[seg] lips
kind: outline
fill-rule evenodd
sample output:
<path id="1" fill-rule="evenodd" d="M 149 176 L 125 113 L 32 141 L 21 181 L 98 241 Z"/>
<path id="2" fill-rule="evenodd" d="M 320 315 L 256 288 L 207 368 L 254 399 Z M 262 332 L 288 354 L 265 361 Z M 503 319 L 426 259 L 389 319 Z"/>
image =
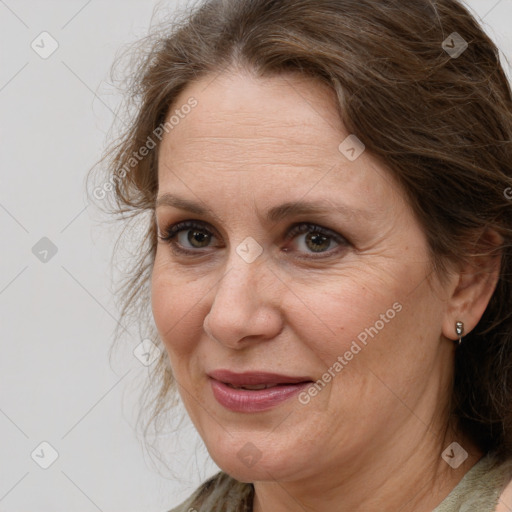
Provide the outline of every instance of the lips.
<path id="1" fill-rule="evenodd" d="M 276 386 L 290 384 L 295 384 L 307 382 L 312 382 L 310 378 L 301 376 L 297 377 L 287 376 L 279 374 L 264 372 L 255 372 L 235 373 L 228 370 L 217 370 L 208 374 L 211 378 L 235 388 L 246 388 L 263 389 Z"/>
<path id="2" fill-rule="evenodd" d="M 292 397 L 311 384 L 311 379 L 307 377 L 294 377 L 264 372 L 250 372 L 238 374 L 227 370 L 217 370 L 209 374 L 213 395 L 219 404 L 231 411 L 241 413 L 252 413 L 261 412 L 273 408 Z"/>

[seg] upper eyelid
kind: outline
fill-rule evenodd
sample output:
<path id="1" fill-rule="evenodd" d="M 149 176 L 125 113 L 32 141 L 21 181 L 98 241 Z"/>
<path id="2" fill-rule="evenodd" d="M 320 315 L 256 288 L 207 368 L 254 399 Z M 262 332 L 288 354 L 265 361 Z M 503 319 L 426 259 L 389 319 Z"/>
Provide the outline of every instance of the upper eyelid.
<path id="1" fill-rule="evenodd" d="M 300 222 L 296 222 L 287 228 L 285 239 L 287 240 L 299 235 L 307 234 L 307 231 L 292 233 L 303 226 L 313 232 L 313 227 L 320 228 L 315 232 L 322 232 L 336 241 L 339 245 L 350 244 L 350 241 L 343 235 L 332 229 L 313 222 L 304 221 Z M 167 233 L 173 230 L 172 238 L 174 239 L 179 233 L 188 231 L 197 226 L 217 237 L 217 231 L 209 222 L 200 220 L 184 220 L 170 224 L 164 229 L 163 238 L 167 238 Z M 177 242 L 169 240 L 170 243 L 175 243 Z"/>
<path id="2" fill-rule="evenodd" d="M 166 233 L 174 229 L 176 233 L 193 229 L 196 226 L 215 235 L 219 232 L 214 228 L 207 222 L 198 220 L 186 220 L 164 225 L 163 234 L 166 235 Z"/>
<path id="3" fill-rule="evenodd" d="M 201 220 L 183 220 L 165 225 L 163 231 L 164 233 L 178 227 L 178 232 L 185 231 L 195 226 L 199 227 L 214 234 L 219 233 L 217 229 L 212 226 L 209 222 Z M 345 238 L 345 237 L 333 229 L 311 221 L 298 221 L 291 224 L 287 229 L 288 232 L 293 230 L 301 226 L 308 226 L 317 227 L 322 230 L 332 234 L 333 237 Z M 157 231 L 161 233 L 160 229 Z"/>

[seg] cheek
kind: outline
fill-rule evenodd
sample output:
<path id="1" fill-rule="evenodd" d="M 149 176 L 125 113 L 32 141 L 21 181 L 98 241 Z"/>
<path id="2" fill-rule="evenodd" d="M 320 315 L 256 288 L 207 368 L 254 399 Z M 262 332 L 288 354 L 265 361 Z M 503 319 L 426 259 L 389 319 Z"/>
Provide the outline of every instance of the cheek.
<path id="1" fill-rule="evenodd" d="M 440 329 L 439 320 L 443 313 L 443 306 L 430 291 L 426 282 L 415 288 L 414 283 L 421 282 L 422 268 L 418 267 L 397 271 L 395 279 L 389 278 L 386 286 L 372 287 L 369 281 L 356 280 L 344 282 L 343 291 L 326 293 L 318 310 L 322 311 L 322 319 L 338 337 L 330 333 L 328 339 L 308 338 L 315 344 L 313 349 L 321 358 L 327 370 L 321 378 L 330 387 L 332 398 L 327 406 L 334 411 L 341 409 L 358 421 L 363 417 L 370 421 L 379 414 L 384 418 L 403 403 L 415 404 L 417 400 L 418 382 L 426 382 L 434 366 Z M 324 403 L 329 402 L 327 395 Z"/>
<path id="2" fill-rule="evenodd" d="M 319 288 L 304 290 L 296 289 L 295 291 L 301 298 L 300 307 L 295 298 L 295 310 L 289 320 L 294 327 L 297 337 L 307 343 L 323 363 L 329 367 L 341 356 L 352 350 L 353 355 L 360 352 L 378 333 L 381 337 L 384 332 L 390 330 L 390 326 L 399 322 L 401 306 L 398 302 L 399 291 L 394 288 L 395 283 L 389 283 L 377 290 L 364 280 L 366 276 L 360 275 L 357 279 L 345 277 L 336 287 L 327 283 Z M 347 355 L 352 360 L 352 354 Z"/>
<path id="3" fill-rule="evenodd" d="M 312 294 L 307 304 L 317 301 L 312 310 L 318 313 L 314 316 L 305 308 L 295 314 L 295 325 L 303 343 L 307 343 L 311 352 L 321 364 L 315 366 L 319 371 L 317 385 L 310 388 L 300 398 L 302 404 L 330 419 L 326 421 L 324 427 L 328 435 L 354 437 L 353 430 L 347 430 L 347 425 L 366 424 L 370 430 L 376 423 L 387 421 L 392 413 L 400 417 L 402 404 L 395 396 L 399 396 L 406 402 L 414 403 L 417 398 L 410 389 L 415 390 L 411 383 L 423 375 L 423 365 L 429 358 L 427 345 L 419 346 L 420 341 L 412 338 L 416 332 L 410 320 L 412 302 L 407 297 L 410 288 L 399 282 L 390 280 L 388 285 L 377 290 L 357 279 L 347 280 L 336 290 L 329 286 L 329 292 Z M 436 322 L 432 313 L 429 319 L 432 325 Z"/>
<path id="4" fill-rule="evenodd" d="M 330 374 L 323 374 L 327 382 L 334 384 L 333 390 L 350 389 L 355 392 L 363 392 L 371 369 L 388 382 L 401 387 L 401 381 L 407 381 L 421 374 L 423 364 L 429 365 L 435 354 L 434 344 L 437 338 L 439 319 L 442 313 L 440 305 L 431 294 L 426 284 L 415 287 L 414 283 L 421 283 L 426 270 L 422 266 L 410 264 L 378 271 L 374 268 L 356 271 L 350 276 L 346 274 L 343 279 L 331 281 L 306 293 L 306 288 L 296 290 L 306 305 L 294 312 L 294 319 L 290 320 L 294 326 L 296 337 L 309 345 L 310 350 L 322 364 L 324 371 L 331 370 Z M 369 388 L 382 388 L 377 379 Z"/>
<path id="5" fill-rule="evenodd" d="M 195 347 L 194 343 L 202 327 L 202 322 L 198 322 L 198 314 L 205 288 L 200 286 L 198 282 L 188 282 L 179 277 L 179 273 L 169 270 L 164 267 L 155 265 L 151 280 L 151 297 L 153 317 L 160 337 L 166 348 L 172 361 L 185 356 L 193 351 Z"/>

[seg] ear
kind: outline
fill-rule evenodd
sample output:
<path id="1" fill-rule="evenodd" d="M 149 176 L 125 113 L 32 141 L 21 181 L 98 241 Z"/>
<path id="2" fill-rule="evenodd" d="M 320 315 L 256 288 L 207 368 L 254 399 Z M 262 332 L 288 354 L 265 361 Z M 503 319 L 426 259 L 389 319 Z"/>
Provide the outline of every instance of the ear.
<path id="1" fill-rule="evenodd" d="M 456 322 L 461 321 L 464 325 L 462 337 L 474 329 L 482 317 L 495 290 L 500 274 L 503 238 L 493 229 L 488 228 L 477 242 L 475 255 L 471 257 L 471 262 L 459 268 L 456 285 L 452 293 L 448 298 L 448 303 L 442 327 L 443 336 L 454 341 L 458 339 L 455 329 Z"/>

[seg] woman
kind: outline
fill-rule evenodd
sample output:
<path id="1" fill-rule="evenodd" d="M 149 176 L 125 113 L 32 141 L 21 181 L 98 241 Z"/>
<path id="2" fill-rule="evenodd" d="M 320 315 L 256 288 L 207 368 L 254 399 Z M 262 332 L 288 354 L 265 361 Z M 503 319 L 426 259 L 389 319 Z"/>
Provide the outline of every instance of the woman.
<path id="1" fill-rule="evenodd" d="M 153 341 L 163 349 L 155 374 L 160 382 L 155 418 L 177 388 L 188 413 L 216 464 L 222 469 L 174 511 L 337 511 L 408 511 L 511 510 L 512 448 L 512 341 L 511 298 L 512 170 L 512 98 L 497 49 L 464 6 L 455 0 L 213 0 L 202 3 L 169 33 L 159 34 L 132 82 L 139 113 L 112 154 L 109 181 L 94 191 L 99 199 L 112 189 L 119 211 L 150 212 L 146 251 L 138 256 L 136 271 L 128 285 L 124 315 L 150 303 L 156 329 Z"/>

